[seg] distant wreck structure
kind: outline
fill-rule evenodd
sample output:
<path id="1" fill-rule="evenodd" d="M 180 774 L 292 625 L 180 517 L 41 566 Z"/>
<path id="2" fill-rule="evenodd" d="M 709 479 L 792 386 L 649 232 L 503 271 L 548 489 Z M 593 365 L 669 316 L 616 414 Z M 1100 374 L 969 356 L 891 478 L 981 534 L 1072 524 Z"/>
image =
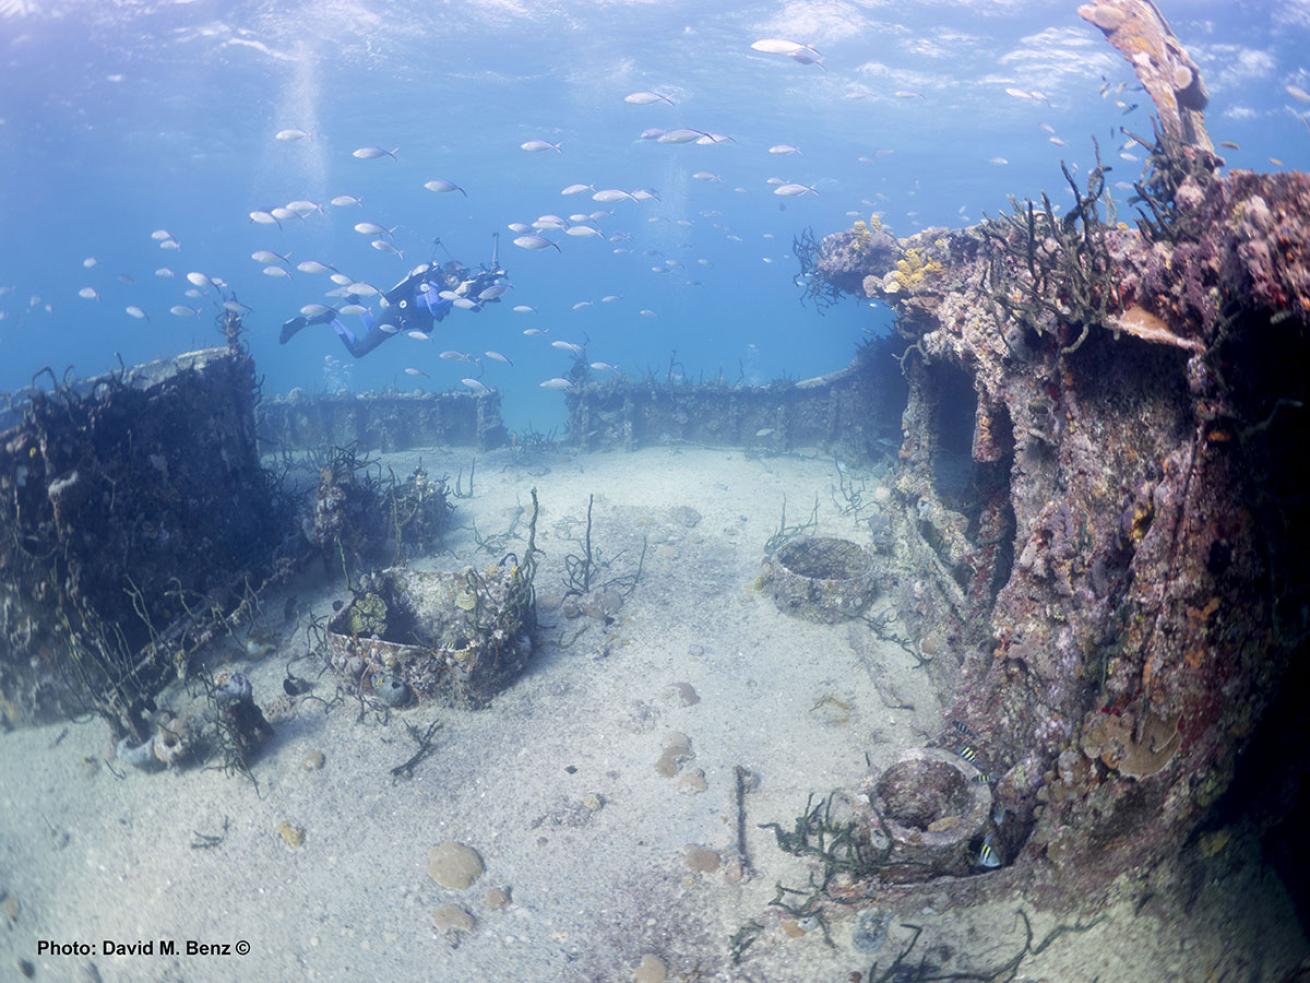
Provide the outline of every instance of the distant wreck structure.
<path id="1" fill-rule="evenodd" d="M 419 390 L 411 392 L 356 393 L 348 392 L 311 394 L 295 388 L 287 395 L 262 402 L 258 409 L 260 445 L 270 451 L 302 451 L 334 446 L 352 446 L 361 451 L 397 452 L 417 447 L 448 446 L 472 446 L 485 451 L 505 445 L 509 436 L 501 418 L 500 393 L 435 393 Z"/>
<path id="2" fill-rule="evenodd" d="M 930 229 L 902 239 L 866 225 L 829 235 L 801 260 L 830 289 L 885 302 L 894 310 L 908 397 L 894 494 L 901 500 L 897 553 L 884 583 L 944 692 L 956 695 L 949 718 L 993 780 L 999 818 L 994 852 L 1007 866 L 953 883 L 963 902 L 997 884 L 1070 898 L 1105 889 L 1118 875 L 1176 855 L 1190 837 L 1249 816 L 1285 865 L 1306 864 L 1306 797 L 1298 793 L 1310 631 L 1310 526 L 1296 447 L 1305 446 L 1310 400 L 1310 175 L 1226 172 L 1204 129 L 1205 90 L 1198 72 L 1152 3 L 1141 0 L 1104 0 L 1078 10 L 1124 53 L 1153 99 L 1159 117 L 1154 134 L 1134 134 L 1150 153 L 1128 205 L 1113 201 L 1100 165 L 1084 183 L 1064 172 L 1075 203 L 1057 214 L 1049 199 L 1013 202 L 1013 211 L 966 230 Z"/>
<path id="3" fill-rule="evenodd" d="M 721 379 L 695 383 L 677 378 L 671 369 L 663 379 L 650 372 L 643 378 L 593 381 L 583 361 L 575 368 L 574 387 L 566 393 L 569 439 L 582 450 L 636 450 L 642 447 L 680 444 L 739 447 L 755 453 L 780 453 L 803 447 L 820 447 L 861 459 L 885 455 L 893 437 L 899 438 L 899 414 L 906 387 L 889 355 L 895 338 L 872 339 L 860 347 L 847 368 L 799 382 L 783 380 L 760 386 L 733 384 Z"/>

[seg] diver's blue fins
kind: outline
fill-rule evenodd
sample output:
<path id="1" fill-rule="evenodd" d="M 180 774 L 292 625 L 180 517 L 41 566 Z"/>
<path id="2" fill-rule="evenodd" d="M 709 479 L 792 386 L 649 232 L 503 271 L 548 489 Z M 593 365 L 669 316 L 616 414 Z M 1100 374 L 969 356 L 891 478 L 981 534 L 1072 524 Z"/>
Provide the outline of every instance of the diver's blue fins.
<path id="1" fill-rule="evenodd" d="M 332 326 L 335 332 L 341 337 L 348 340 L 353 345 L 357 340 L 355 334 L 348 329 L 340 320 L 334 318 L 332 322 Z"/>
<path id="2" fill-rule="evenodd" d="M 371 310 L 365 309 L 359 313 L 359 317 L 364 324 L 366 329 L 370 331 L 374 328 L 376 321 L 375 317 Z"/>

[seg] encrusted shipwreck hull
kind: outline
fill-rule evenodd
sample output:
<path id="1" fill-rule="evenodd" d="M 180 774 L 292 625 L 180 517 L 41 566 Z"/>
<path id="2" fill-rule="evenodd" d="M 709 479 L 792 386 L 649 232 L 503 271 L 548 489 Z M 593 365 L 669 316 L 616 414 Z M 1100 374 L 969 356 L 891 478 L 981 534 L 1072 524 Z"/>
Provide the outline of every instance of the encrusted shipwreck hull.
<path id="1" fill-rule="evenodd" d="M 1008 810 L 1001 831 L 1007 856 L 1020 855 L 1023 878 L 1076 894 L 1179 847 L 1242 773 L 1242 753 L 1293 665 L 1305 659 L 1310 552 L 1294 448 L 1304 443 L 1310 316 L 1310 176 L 1239 173 L 1183 182 L 1167 227 L 1092 226 L 1101 253 L 1076 258 L 1067 243 L 1033 243 L 1047 278 L 1042 304 L 1022 261 L 1023 221 L 963 231 L 928 230 L 880 251 L 858 248 L 865 229 L 828 236 L 815 260 L 828 281 L 890 303 L 897 312 L 909 390 L 896 492 L 909 508 L 892 590 L 907 621 L 943 651 L 930 670 L 958 696 L 952 716 L 978 733 L 979 762 L 999 778 L 995 793 Z M 1070 280 L 1091 270 L 1093 289 L 1081 295 Z M 1302 753 L 1300 743 L 1289 743 L 1284 761 Z M 1188 147 L 1183 162 L 1206 162 Z"/>
<path id="2" fill-rule="evenodd" d="M 254 428 L 255 387 L 253 362 L 245 351 L 215 348 L 151 362 L 109 375 L 34 393 L 0 437 L 0 712 L 7 723 L 97 710 L 113 722 L 119 736 L 148 737 L 146 718 L 152 697 L 222 625 L 223 619 L 249 605 L 250 591 L 272 575 L 275 551 L 288 532 L 289 522 L 271 491 L 269 475 L 259 467 Z"/>

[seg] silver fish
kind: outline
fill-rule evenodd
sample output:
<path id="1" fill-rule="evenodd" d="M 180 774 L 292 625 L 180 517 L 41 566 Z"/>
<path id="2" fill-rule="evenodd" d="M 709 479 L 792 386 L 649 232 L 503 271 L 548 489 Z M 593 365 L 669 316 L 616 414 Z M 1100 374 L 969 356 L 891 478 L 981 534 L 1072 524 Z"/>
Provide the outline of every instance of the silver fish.
<path id="1" fill-rule="evenodd" d="M 601 303 L 612 303 L 621 300 L 621 297 L 617 295 L 607 295 L 601 298 Z"/>
<path id="2" fill-rule="evenodd" d="M 397 334 L 400 330 L 399 326 L 387 322 L 378 325 L 380 331 L 390 335 Z"/>
<path id="3" fill-rule="evenodd" d="M 470 389 L 475 393 L 479 395 L 489 394 L 491 390 L 477 379 L 469 378 L 462 378 L 461 383 Z"/>
<path id="4" fill-rule="evenodd" d="M 648 309 L 643 309 L 639 311 L 639 315 L 644 317 L 653 318 L 657 317 L 657 313 L 652 310 Z"/>
<path id="5" fill-rule="evenodd" d="M 186 317 L 196 316 L 199 312 L 195 309 L 185 305 L 175 305 L 169 308 L 170 313 L 175 316 Z"/>
<path id="6" fill-rule="evenodd" d="M 773 194 L 786 197 L 792 197 L 807 194 L 811 194 L 818 196 L 817 190 L 811 186 L 807 186 L 799 184 L 790 183 L 781 185 L 775 188 Z"/>
<path id="7" fill-rule="evenodd" d="M 174 239 L 170 239 L 160 242 L 159 246 L 161 249 L 174 250 L 180 250 L 181 248 L 180 243 Z"/>
<path id="8" fill-rule="evenodd" d="M 631 93 L 624 98 L 625 103 L 636 105 L 647 105 L 659 102 L 663 102 L 674 106 L 674 102 L 668 97 L 655 92 L 643 90 Z"/>
<path id="9" fill-rule="evenodd" d="M 819 53 L 812 46 L 784 39 L 766 38 L 755 41 L 751 44 L 751 48 L 759 52 L 792 56 L 799 51 L 811 51 L 816 57 Z"/>
<path id="10" fill-rule="evenodd" d="M 471 363 L 475 360 L 467 353 L 450 350 L 441 352 L 439 358 L 443 360 Z"/>
<path id="11" fill-rule="evenodd" d="M 483 354 L 489 359 L 503 363 L 512 366 L 513 362 L 506 356 L 496 351 L 487 351 Z"/>
<path id="12" fill-rule="evenodd" d="M 306 260 L 297 264 L 297 270 L 303 273 L 310 274 L 319 274 L 326 273 L 335 269 L 315 260 Z"/>
<path id="13" fill-rule="evenodd" d="M 153 231 L 152 231 L 150 235 L 153 240 L 160 241 L 167 239 L 174 238 L 170 232 L 164 229 L 158 229 Z"/>
<path id="14" fill-rule="evenodd" d="M 722 182 L 723 178 L 712 172 L 702 170 L 693 173 L 692 176 L 693 179 L 705 182 Z"/>
<path id="15" fill-rule="evenodd" d="M 251 258 L 256 262 L 267 265 L 278 262 L 289 263 L 289 255 L 285 256 L 269 250 L 257 250 L 251 254 Z"/>
<path id="16" fill-rule="evenodd" d="M 149 320 L 147 314 L 140 307 L 133 305 L 125 307 L 125 312 L 130 316 L 137 319 L 142 319 Z"/>
<path id="17" fill-rule="evenodd" d="M 561 148 L 561 144 L 552 144 L 547 141 L 538 139 L 524 141 L 520 146 L 521 149 L 528 152 L 541 152 L 552 150 L 558 153 L 562 153 Z"/>
<path id="18" fill-rule="evenodd" d="M 169 267 L 162 267 L 155 270 L 154 275 L 158 278 L 164 279 L 173 278 L 175 274 Z"/>
<path id="19" fill-rule="evenodd" d="M 298 214 L 285 207 L 278 207 L 270 210 L 270 215 L 276 220 L 280 222 L 294 218 L 302 218 Z"/>
<path id="20" fill-rule="evenodd" d="M 591 197 L 595 201 L 605 203 L 609 203 L 627 200 L 634 201 L 638 200 L 633 194 L 619 189 L 606 189 L 595 192 Z"/>
<path id="21" fill-rule="evenodd" d="M 566 351 L 575 356 L 581 357 L 584 352 L 583 347 L 576 344 L 560 340 L 551 342 L 551 347 L 561 350 Z"/>
<path id="22" fill-rule="evenodd" d="M 329 278 L 332 282 L 340 286 L 348 286 L 353 282 L 352 278 L 343 273 L 335 272 L 330 275 Z"/>
<path id="23" fill-rule="evenodd" d="M 274 277 L 283 277 L 290 278 L 291 274 L 283 267 L 269 265 L 263 268 L 262 273 L 267 276 Z"/>
<path id="24" fill-rule="evenodd" d="M 209 277 L 199 272 L 188 272 L 185 277 L 189 282 L 198 287 L 202 287 L 209 286 L 211 281 Z"/>
<path id="25" fill-rule="evenodd" d="M 330 204 L 336 207 L 345 207 L 358 206 L 362 205 L 362 199 L 351 195 L 340 195 L 330 199 Z"/>
<path id="26" fill-rule="evenodd" d="M 618 372 L 619 370 L 618 366 L 602 361 L 599 361 L 590 363 L 590 368 L 597 371 L 603 371 Z"/>
<path id="27" fill-rule="evenodd" d="M 539 387 L 548 390 L 568 390 L 573 388 L 573 384 L 569 380 L 558 377 L 554 377 L 539 383 Z"/>
<path id="28" fill-rule="evenodd" d="M 442 179 L 433 179 L 424 183 L 423 187 L 428 190 L 437 193 L 444 193 L 457 191 L 467 198 L 467 193 L 463 188 L 448 180 Z"/>
<path id="29" fill-rule="evenodd" d="M 392 235 L 398 226 L 391 229 L 387 229 L 375 223 L 367 222 L 361 222 L 354 225 L 354 231 L 362 235 L 384 236 L 388 236 Z"/>
<path id="30" fill-rule="evenodd" d="M 645 141 L 652 140 L 656 140 L 667 132 L 661 128 L 647 128 L 641 132 L 638 138 Z"/>
<path id="31" fill-rule="evenodd" d="M 483 301 L 488 301 L 496 299 L 505 294 L 509 288 L 509 284 L 494 284 L 481 291 L 478 295 L 478 300 Z"/>
<path id="32" fill-rule="evenodd" d="M 516 222 L 508 224 L 507 228 L 511 231 L 517 234 L 522 234 L 529 233 L 533 227 L 525 223 Z"/>
<path id="33" fill-rule="evenodd" d="M 374 296 L 379 293 L 377 288 L 365 282 L 356 282 L 348 285 L 347 289 L 349 294 L 353 296 Z"/>
<path id="34" fill-rule="evenodd" d="M 404 256 L 403 252 L 390 243 L 383 239 L 375 239 L 370 242 L 371 247 L 377 250 L 387 252 L 397 256 L 403 260 Z"/>
<path id="35" fill-rule="evenodd" d="M 411 367 L 407 367 L 403 370 L 407 375 L 426 378 L 431 378 L 429 374 L 419 369 Z"/>
<path id="36" fill-rule="evenodd" d="M 368 308 L 358 304 L 348 304 L 343 306 L 339 309 L 339 313 L 349 315 L 361 315 L 367 312 Z"/>
<path id="37" fill-rule="evenodd" d="M 521 248 L 528 250 L 537 251 L 549 248 L 554 248 L 560 252 L 559 246 L 551 240 L 539 235 L 521 235 L 512 240 L 513 244 Z"/>
<path id="38" fill-rule="evenodd" d="M 703 131 L 686 128 L 680 128 L 668 131 L 656 138 L 656 142 L 668 144 L 683 144 L 692 142 L 709 135 Z"/>
<path id="39" fill-rule="evenodd" d="M 426 333 L 419 330 L 411 330 L 406 332 L 407 336 L 414 340 L 429 341 L 431 337 Z"/>
<path id="40" fill-rule="evenodd" d="M 296 128 L 286 128 L 278 131 L 275 135 L 275 139 L 282 142 L 294 142 L 309 138 L 310 134 L 306 131 Z"/>
<path id="41" fill-rule="evenodd" d="M 249 213 L 250 220 L 259 224 L 281 225 L 280 221 L 270 211 L 260 210 L 256 210 Z M 160 248 L 164 248 L 163 242 Z"/>
<path id="42" fill-rule="evenodd" d="M 566 231 L 566 235 L 574 237 L 597 237 L 603 234 L 593 227 L 586 225 L 575 225 L 570 227 Z"/>
<path id="43" fill-rule="evenodd" d="M 549 329 L 531 328 L 525 330 L 521 333 L 525 336 L 532 337 L 548 334 Z"/>
<path id="44" fill-rule="evenodd" d="M 585 309 L 594 305 L 591 301 L 581 301 L 573 304 L 571 309 L 574 311 Z"/>
<path id="45" fill-rule="evenodd" d="M 528 305 L 516 305 L 511 309 L 516 313 L 534 313 L 535 309 Z"/>
<path id="46" fill-rule="evenodd" d="M 307 317 L 317 317 L 327 313 L 333 309 L 320 304 L 307 304 L 300 309 L 300 313 Z"/>
<path id="47" fill-rule="evenodd" d="M 775 155 L 800 155 L 801 151 L 796 146 L 785 144 L 778 144 L 768 147 L 768 153 Z"/>
<path id="48" fill-rule="evenodd" d="M 358 159 L 365 160 L 377 159 L 385 156 L 390 157 L 394 160 L 397 159 L 398 148 L 394 148 L 389 151 L 379 147 L 366 146 L 358 148 L 352 152 L 352 156 Z"/>
<path id="49" fill-rule="evenodd" d="M 561 190 L 561 195 L 567 196 L 581 193 L 590 190 L 594 190 L 594 186 L 589 184 L 572 184 Z"/>
<path id="50" fill-rule="evenodd" d="M 316 211 L 321 214 L 326 214 L 321 204 L 307 200 L 296 200 L 288 203 L 285 207 L 290 211 L 303 218 L 309 214 Z"/>

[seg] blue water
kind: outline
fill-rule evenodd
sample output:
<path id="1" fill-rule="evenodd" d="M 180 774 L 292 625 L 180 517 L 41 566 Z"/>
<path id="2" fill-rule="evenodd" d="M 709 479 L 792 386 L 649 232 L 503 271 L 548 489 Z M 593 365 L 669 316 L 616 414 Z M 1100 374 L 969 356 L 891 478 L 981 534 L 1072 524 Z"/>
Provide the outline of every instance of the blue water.
<path id="1" fill-rule="evenodd" d="M 0 289 L 0 391 L 21 388 L 42 365 L 85 373 L 216 343 L 212 295 L 188 300 L 186 272 L 222 278 L 252 310 L 245 320 L 266 392 L 330 386 L 457 388 L 471 366 L 437 359 L 440 350 L 501 351 L 515 367 L 487 361 L 483 381 L 502 390 L 510 426 L 561 424 L 563 400 L 537 383 L 567 372 L 571 358 L 549 341 L 588 342 L 588 357 L 664 376 L 673 352 L 689 377 L 801 378 L 843 366 L 864 332 L 888 330 L 889 314 L 852 297 L 822 316 L 800 305 L 791 237 L 807 227 L 830 233 L 876 210 L 897 235 L 932 225 L 965 225 L 1003 209 L 1008 195 L 1062 194 L 1061 158 L 1088 170 L 1094 133 L 1117 180 L 1132 180 L 1140 165 L 1119 159 L 1121 125 L 1149 134 L 1146 100 L 1115 51 L 1074 13 L 1076 3 L 979 0 L 874 3 L 846 0 L 706 4 L 649 0 L 263 3 L 0 0 Z M 1201 66 L 1213 97 L 1207 120 L 1213 139 L 1238 141 L 1230 166 L 1263 169 L 1310 165 L 1310 132 L 1295 114 L 1310 109 L 1284 87 L 1310 88 L 1303 52 L 1310 34 L 1307 0 L 1246 3 L 1160 0 L 1163 11 Z M 477 313 L 454 311 L 428 343 L 399 336 L 356 364 L 325 326 L 278 345 L 279 324 L 333 286 L 323 276 L 266 277 L 249 253 L 262 248 L 330 264 L 384 289 L 430 255 L 434 236 L 471 266 L 487 259 L 495 230 L 513 287 L 504 300 Z M 631 241 L 552 235 L 562 251 L 525 252 L 509 244 L 508 223 L 603 209 L 602 232 L 631 234 Z M 663 201 L 606 205 L 559 191 L 575 181 L 612 189 L 655 188 Z M 637 140 L 643 128 L 681 126 L 729 134 L 732 143 L 676 146 Z M 750 49 L 763 36 L 812 43 L 825 56 L 822 68 Z M 327 214 L 261 227 L 246 216 L 300 198 L 323 203 Z M 362 220 L 393 227 L 405 260 L 375 251 L 351 226 Z M 787 199 L 771 194 L 770 176 L 814 186 L 819 194 Z M 356 160 L 350 152 L 360 146 L 399 147 L 398 159 Z M 625 94 L 655 89 L 676 104 L 627 105 Z M 533 138 L 561 143 L 562 153 L 525 153 L 518 145 Z M 455 180 L 469 197 L 423 190 L 430 178 Z M 310 140 L 279 143 L 273 134 L 291 126 L 313 132 Z M 149 234 L 168 229 L 183 248 L 167 252 Z M 341 193 L 363 198 L 360 209 L 325 205 Z M 175 303 L 200 307 L 200 317 L 171 316 Z M 797 145 L 800 156 L 770 155 L 768 146 Z M 325 357 L 352 365 L 327 377 Z M 1097 94 L 1103 76 L 1125 93 Z M 694 181 L 697 170 L 713 171 L 722 182 Z M 1125 116 L 1114 100 L 1145 104 Z"/>

